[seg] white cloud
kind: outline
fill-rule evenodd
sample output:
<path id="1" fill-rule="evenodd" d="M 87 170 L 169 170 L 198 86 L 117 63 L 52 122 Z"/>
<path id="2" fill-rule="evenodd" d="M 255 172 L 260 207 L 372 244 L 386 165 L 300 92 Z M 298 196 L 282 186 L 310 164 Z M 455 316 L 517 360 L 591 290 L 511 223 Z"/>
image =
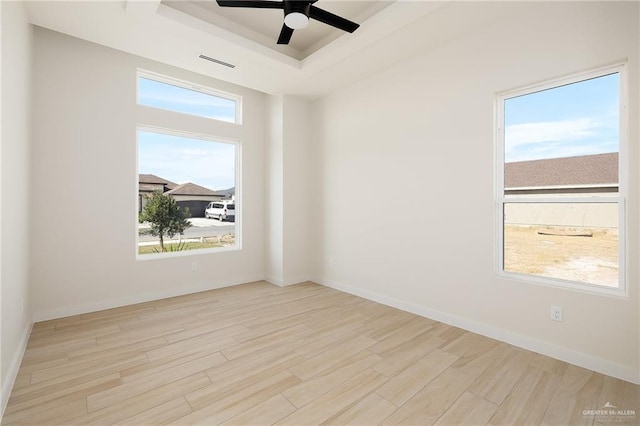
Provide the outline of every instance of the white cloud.
<path id="1" fill-rule="evenodd" d="M 190 146 L 183 146 L 179 143 L 168 143 L 152 142 L 140 144 L 139 159 L 140 173 L 152 173 L 177 183 L 191 182 L 215 190 L 225 189 L 235 185 L 235 150 L 232 145 L 207 141 L 188 140 Z"/>
<path id="2" fill-rule="evenodd" d="M 596 129 L 601 125 L 591 118 L 579 118 L 581 119 L 544 122 L 518 124 L 507 126 L 505 130 L 505 148 L 510 149 L 520 145 L 547 142 L 566 142 L 578 140 L 590 137 L 596 134 Z"/>
<path id="3" fill-rule="evenodd" d="M 505 155 L 505 161 L 510 162 L 525 161 L 552 158 L 558 158 L 576 156 L 599 154 L 613 152 L 617 152 L 618 148 L 617 141 L 608 141 L 603 143 L 591 144 L 552 144 L 552 146 L 544 144 L 538 144 L 532 149 L 517 149 L 509 151 Z"/>
<path id="4" fill-rule="evenodd" d="M 213 155 L 211 151 L 209 150 L 198 148 L 191 148 L 187 149 L 176 150 L 176 154 L 180 156 L 179 157 L 180 160 L 190 161 L 191 160 L 198 160 L 209 157 Z"/>

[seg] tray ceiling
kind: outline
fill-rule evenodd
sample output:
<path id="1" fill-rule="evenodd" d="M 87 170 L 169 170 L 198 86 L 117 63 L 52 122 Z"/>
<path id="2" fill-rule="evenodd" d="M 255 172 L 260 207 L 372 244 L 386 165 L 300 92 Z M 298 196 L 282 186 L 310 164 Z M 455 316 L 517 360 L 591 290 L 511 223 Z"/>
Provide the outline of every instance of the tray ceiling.
<path id="1" fill-rule="evenodd" d="M 227 30 L 266 47 L 285 54 L 297 60 L 302 60 L 323 47 L 340 37 L 349 37 L 348 33 L 311 19 L 308 28 L 295 31 L 288 46 L 277 45 L 276 42 L 284 20 L 283 10 L 221 7 L 214 0 L 204 1 L 178 0 L 163 0 L 161 4 L 223 29 Z M 363 1 L 319 0 L 315 6 L 363 25 L 370 18 L 393 3 L 393 1 Z"/>

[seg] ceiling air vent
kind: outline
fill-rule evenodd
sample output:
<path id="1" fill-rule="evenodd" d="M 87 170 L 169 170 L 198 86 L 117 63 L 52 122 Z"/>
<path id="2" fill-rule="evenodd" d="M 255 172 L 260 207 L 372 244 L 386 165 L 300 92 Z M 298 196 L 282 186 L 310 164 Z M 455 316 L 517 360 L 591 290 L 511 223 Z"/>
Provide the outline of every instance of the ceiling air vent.
<path id="1" fill-rule="evenodd" d="M 199 58 L 212 62 L 231 68 L 235 68 L 235 65 L 207 56 L 203 55 L 199 55 Z"/>

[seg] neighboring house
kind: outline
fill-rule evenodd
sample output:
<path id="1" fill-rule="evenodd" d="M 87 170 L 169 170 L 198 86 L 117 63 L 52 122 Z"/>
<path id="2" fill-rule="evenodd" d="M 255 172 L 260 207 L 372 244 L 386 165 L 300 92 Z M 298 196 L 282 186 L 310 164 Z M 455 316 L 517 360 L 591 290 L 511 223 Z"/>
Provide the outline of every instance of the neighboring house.
<path id="1" fill-rule="evenodd" d="M 179 206 L 183 208 L 188 208 L 190 213 L 191 217 L 204 217 L 204 211 L 209 202 L 227 198 L 225 193 L 222 191 L 214 191 L 196 184 L 189 182 L 190 183 L 181 184 L 170 190 L 164 193 L 167 195 L 171 195 L 176 201 Z"/>
<path id="2" fill-rule="evenodd" d="M 588 197 L 592 195 L 605 196 L 608 192 L 613 198 L 618 194 L 618 153 L 601 154 L 505 163 L 505 194 L 507 199 L 511 196 L 538 198 L 552 198 L 559 195 L 565 196 Z M 505 221 L 510 224 L 533 225 L 556 225 L 561 226 L 618 228 L 618 204 L 613 203 L 531 203 L 506 203 L 505 208 Z"/>
<path id="3" fill-rule="evenodd" d="M 139 213 L 143 209 L 146 202 L 146 198 L 156 191 L 161 191 L 164 193 L 178 186 L 177 184 L 152 174 L 139 174 L 139 186 L 138 209 Z"/>
<path id="4" fill-rule="evenodd" d="M 139 191 L 141 192 L 150 193 L 159 190 L 165 192 L 174 188 L 179 185 L 175 183 L 152 174 L 139 174 Z"/>
<path id="5" fill-rule="evenodd" d="M 586 194 L 618 191 L 618 153 L 601 154 L 508 163 L 505 163 L 505 183 L 506 195 L 521 195 Z"/>
<path id="6" fill-rule="evenodd" d="M 233 199 L 235 196 L 235 187 L 223 190 L 215 191 L 193 183 L 178 184 L 152 174 L 139 174 L 139 213 L 143 209 L 146 202 L 146 198 L 156 191 L 162 191 L 164 194 L 172 196 L 180 207 L 188 207 L 192 217 L 204 217 L 204 210 L 209 202 L 224 199 Z"/>

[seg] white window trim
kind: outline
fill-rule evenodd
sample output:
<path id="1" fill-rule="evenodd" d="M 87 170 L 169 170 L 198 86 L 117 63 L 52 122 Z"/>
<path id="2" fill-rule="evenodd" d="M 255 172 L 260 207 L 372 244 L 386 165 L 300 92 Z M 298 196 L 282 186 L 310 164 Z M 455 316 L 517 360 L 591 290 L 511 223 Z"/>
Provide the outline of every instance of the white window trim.
<path id="1" fill-rule="evenodd" d="M 145 70 L 138 69 L 136 79 L 136 100 L 139 100 L 139 86 L 138 82 L 139 78 L 143 78 L 167 84 L 186 89 L 225 99 L 235 102 L 235 121 L 230 124 L 242 125 L 242 96 L 217 90 L 209 87 L 186 81 Z M 209 120 L 214 120 L 229 123 L 226 121 L 213 118 L 200 117 Z M 187 114 L 178 111 L 168 110 L 178 114 Z"/>
<path id="2" fill-rule="evenodd" d="M 495 231 L 496 238 L 494 251 L 495 267 L 497 276 L 533 284 L 617 297 L 628 297 L 628 282 L 627 269 L 628 259 L 627 228 L 627 209 L 626 205 L 628 180 L 628 111 L 627 68 L 626 63 L 622 62 L 576 74 L 499 93 L 496 97 L 496 106 L 495 173 Z M 619 178 L 618 197 L 604 195 L 587 197 L 520 198 L 517 194 L 505 198 L 504 191 L 504 104 L 507 99 L 607 75 L 616 73 L 620 75 L 619 95 L 620 103 Z M 504 203 L 562 203 L 571 202 L 594 203 L 618 203 L 618 288 L 613 288 L 600 285 L 547 277 L 504 271 Z"/>

